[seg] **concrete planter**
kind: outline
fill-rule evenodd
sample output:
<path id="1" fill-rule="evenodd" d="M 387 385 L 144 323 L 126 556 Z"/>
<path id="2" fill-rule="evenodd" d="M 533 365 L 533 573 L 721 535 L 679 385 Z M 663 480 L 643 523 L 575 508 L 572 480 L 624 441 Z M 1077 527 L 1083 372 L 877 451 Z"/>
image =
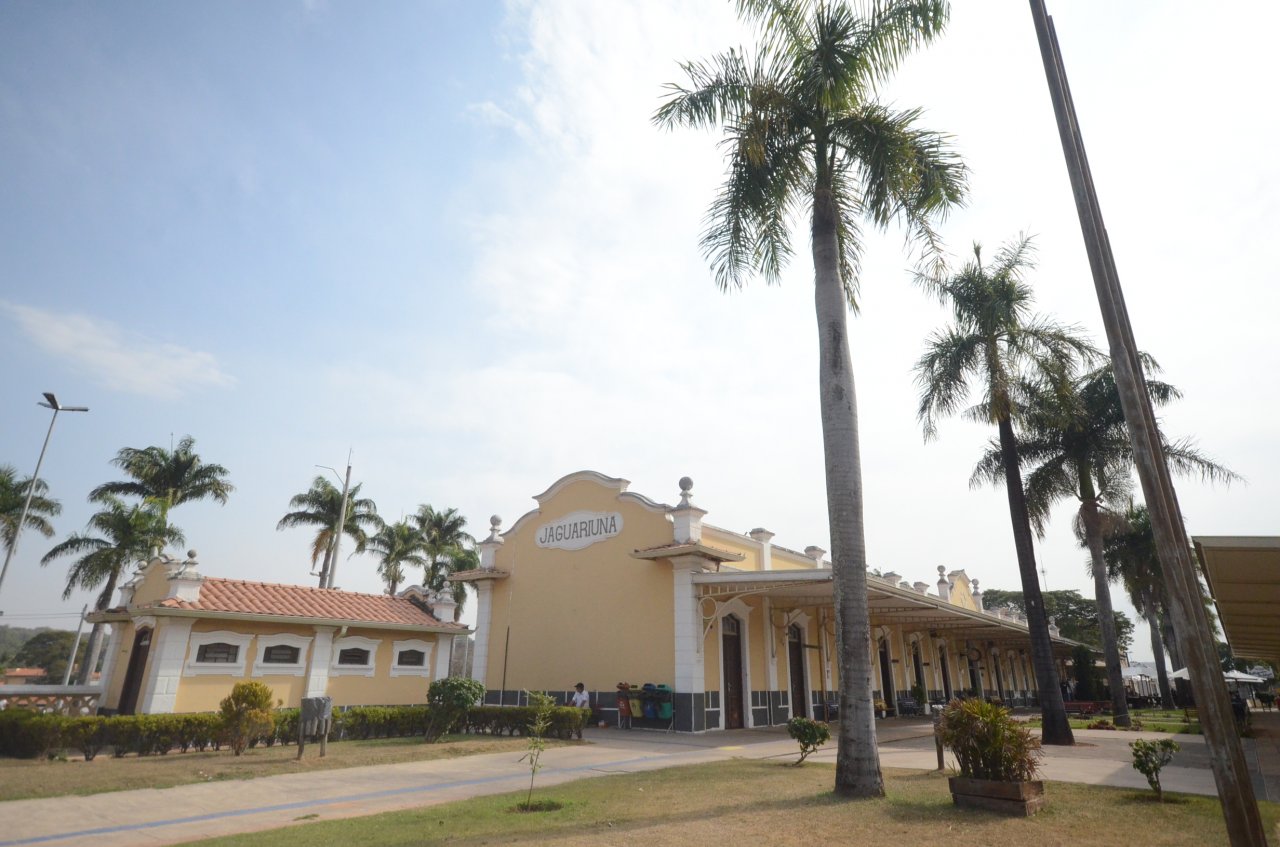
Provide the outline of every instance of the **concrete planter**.
<path id="1" fill-rule="evenodd" d="M 949 784 L 954 803 L 959 806 L 984 809 L 1014 816 L 1031 816 L 1044 807 L 1043 782 L 1039 780 L 1016 782 L 950 777 Z"/>

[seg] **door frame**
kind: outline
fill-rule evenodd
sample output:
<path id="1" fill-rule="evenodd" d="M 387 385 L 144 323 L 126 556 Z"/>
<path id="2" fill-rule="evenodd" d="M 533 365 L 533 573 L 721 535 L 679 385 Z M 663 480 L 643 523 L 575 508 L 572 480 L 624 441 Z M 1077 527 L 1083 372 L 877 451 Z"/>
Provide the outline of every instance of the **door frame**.
<path id="1" fill-rule="evenodd" d="M 723 646 L 723 618 L 731 614 L 738 620 L 741 649 L 744 728 L 753 728 L 754 724 L 750 700 L 751 690 L 750 621 L 750 607 L 739 597 L 728 602 L 721 604 L 716 613 L 716 628 L 719 659 L 717 663 L 721 706 L 719 713 L 719 729 L 723 730 L 727 728 L 727 718 Z"/>
<path id="2" fill-rule="evenodd" d="M 813 710 L 808 662 L 808 649 L 805 645 L 805 634 L 808 627 L 797 620 L 789 624 L 786 630 L 787 636 L 789 709 L 790 717 L 811 717 Z M 792 665 L 791 640 L 790 636 L 793 628 L 799 633 L 800 664 L 799 669 L 800 681 L 804 698 L 804 707 L 798 714 L 795 705 L 795 670 Z"/>
<path id="3" fill-rule="evenodd" d="M 120 697 L 117 703 L 117 712 L 121 714 L 136 714 L 138 703 L 141 697 L 145 681 L 145 673 L 150 657 L 150 652 L 155 633 L 154 626 L 141 626 L 135 629 Z M 145 634 L 147 640 L 145 645 L 139 644 Z M 128 712 L 124 708 L 126 700 L 130 700 Z M 139 649 L 145 650 L 139 659 Z"/>

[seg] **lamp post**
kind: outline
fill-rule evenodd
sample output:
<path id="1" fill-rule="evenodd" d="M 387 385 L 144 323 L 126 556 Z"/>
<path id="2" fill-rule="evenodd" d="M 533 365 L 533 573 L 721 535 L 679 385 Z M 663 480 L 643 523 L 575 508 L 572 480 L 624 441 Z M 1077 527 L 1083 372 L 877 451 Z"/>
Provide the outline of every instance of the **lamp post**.
<path id="1" fill-rule="evenodd" d="M 328 569 L 321 573 L 320 588 L 332 588 L 334 584 L 334 575 L 336 571 L 338 555 L 343 531 L 344 530 L 352 467 L 350 463 L 350 452 L 347 464 L 337 525 Z M 338 477 L 338 472 L 334 467 L 317 465 L 317 467 L 330 470 Z"/>
<path id="2" fill-rule="evenodd" d="M 6 552 L 3 566 L 0 570 L 0 588 L 2 588 L 5 576 L 18 545 L 18 541 L 29 510 L 33 495 L 39 480 L 39 475 L 45 453 L 59 412 L 88 412 L 89 408 L 81 406 L 63 406 L 59 404 L 54 394 L 50 392 L 43 392 L 47 402 L 37 402 L 41 406 L 54 411 L 40 452 L 35 471 L 32 476 L 25 501 L 17 524 L 15 528 L 13 541 Z"/>

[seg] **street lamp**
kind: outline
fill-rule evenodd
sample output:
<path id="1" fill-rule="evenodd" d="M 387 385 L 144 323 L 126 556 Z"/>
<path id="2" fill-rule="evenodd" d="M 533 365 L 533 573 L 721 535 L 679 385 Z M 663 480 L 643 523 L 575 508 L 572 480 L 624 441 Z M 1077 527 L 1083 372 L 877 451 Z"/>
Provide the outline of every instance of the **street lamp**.
<path id="1" fill-rule="evenodd" d="M 38 405 L 53 410 L 53 415 L 39 457 L 18 522 L 15 528 L 13 541 L 6 552 L 3 566 L 0 570 L 0 588 L 2 586 L 13 555 L 17 549 L 19 537 L 27 516 L 34 492 L 36 488 L 43 459 L 59 412 L 89 412 L 88 407 L 78 406 L 61 406 L 52 392 L 43 392 L 46 402 L 39 402 Z"/>

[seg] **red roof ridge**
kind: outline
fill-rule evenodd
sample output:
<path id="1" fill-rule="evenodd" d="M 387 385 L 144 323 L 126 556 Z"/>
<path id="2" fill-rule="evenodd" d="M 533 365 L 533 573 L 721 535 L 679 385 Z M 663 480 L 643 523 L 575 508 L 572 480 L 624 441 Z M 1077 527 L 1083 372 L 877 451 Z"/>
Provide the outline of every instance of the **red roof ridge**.
<path id="1" fill-rule="evenodd" d="M 329 593 L 348 596 L 402 600 L 408 601 L 408 598 L 382 593 L 355 592 L 337 588 L 323 588 L 285 583 L 217 577 L 205 577 L 205 582 L 216 582 L 258 586 L 267 586 L 273 588 L 284 588 L 307 591 L 315 593 Z"/>

